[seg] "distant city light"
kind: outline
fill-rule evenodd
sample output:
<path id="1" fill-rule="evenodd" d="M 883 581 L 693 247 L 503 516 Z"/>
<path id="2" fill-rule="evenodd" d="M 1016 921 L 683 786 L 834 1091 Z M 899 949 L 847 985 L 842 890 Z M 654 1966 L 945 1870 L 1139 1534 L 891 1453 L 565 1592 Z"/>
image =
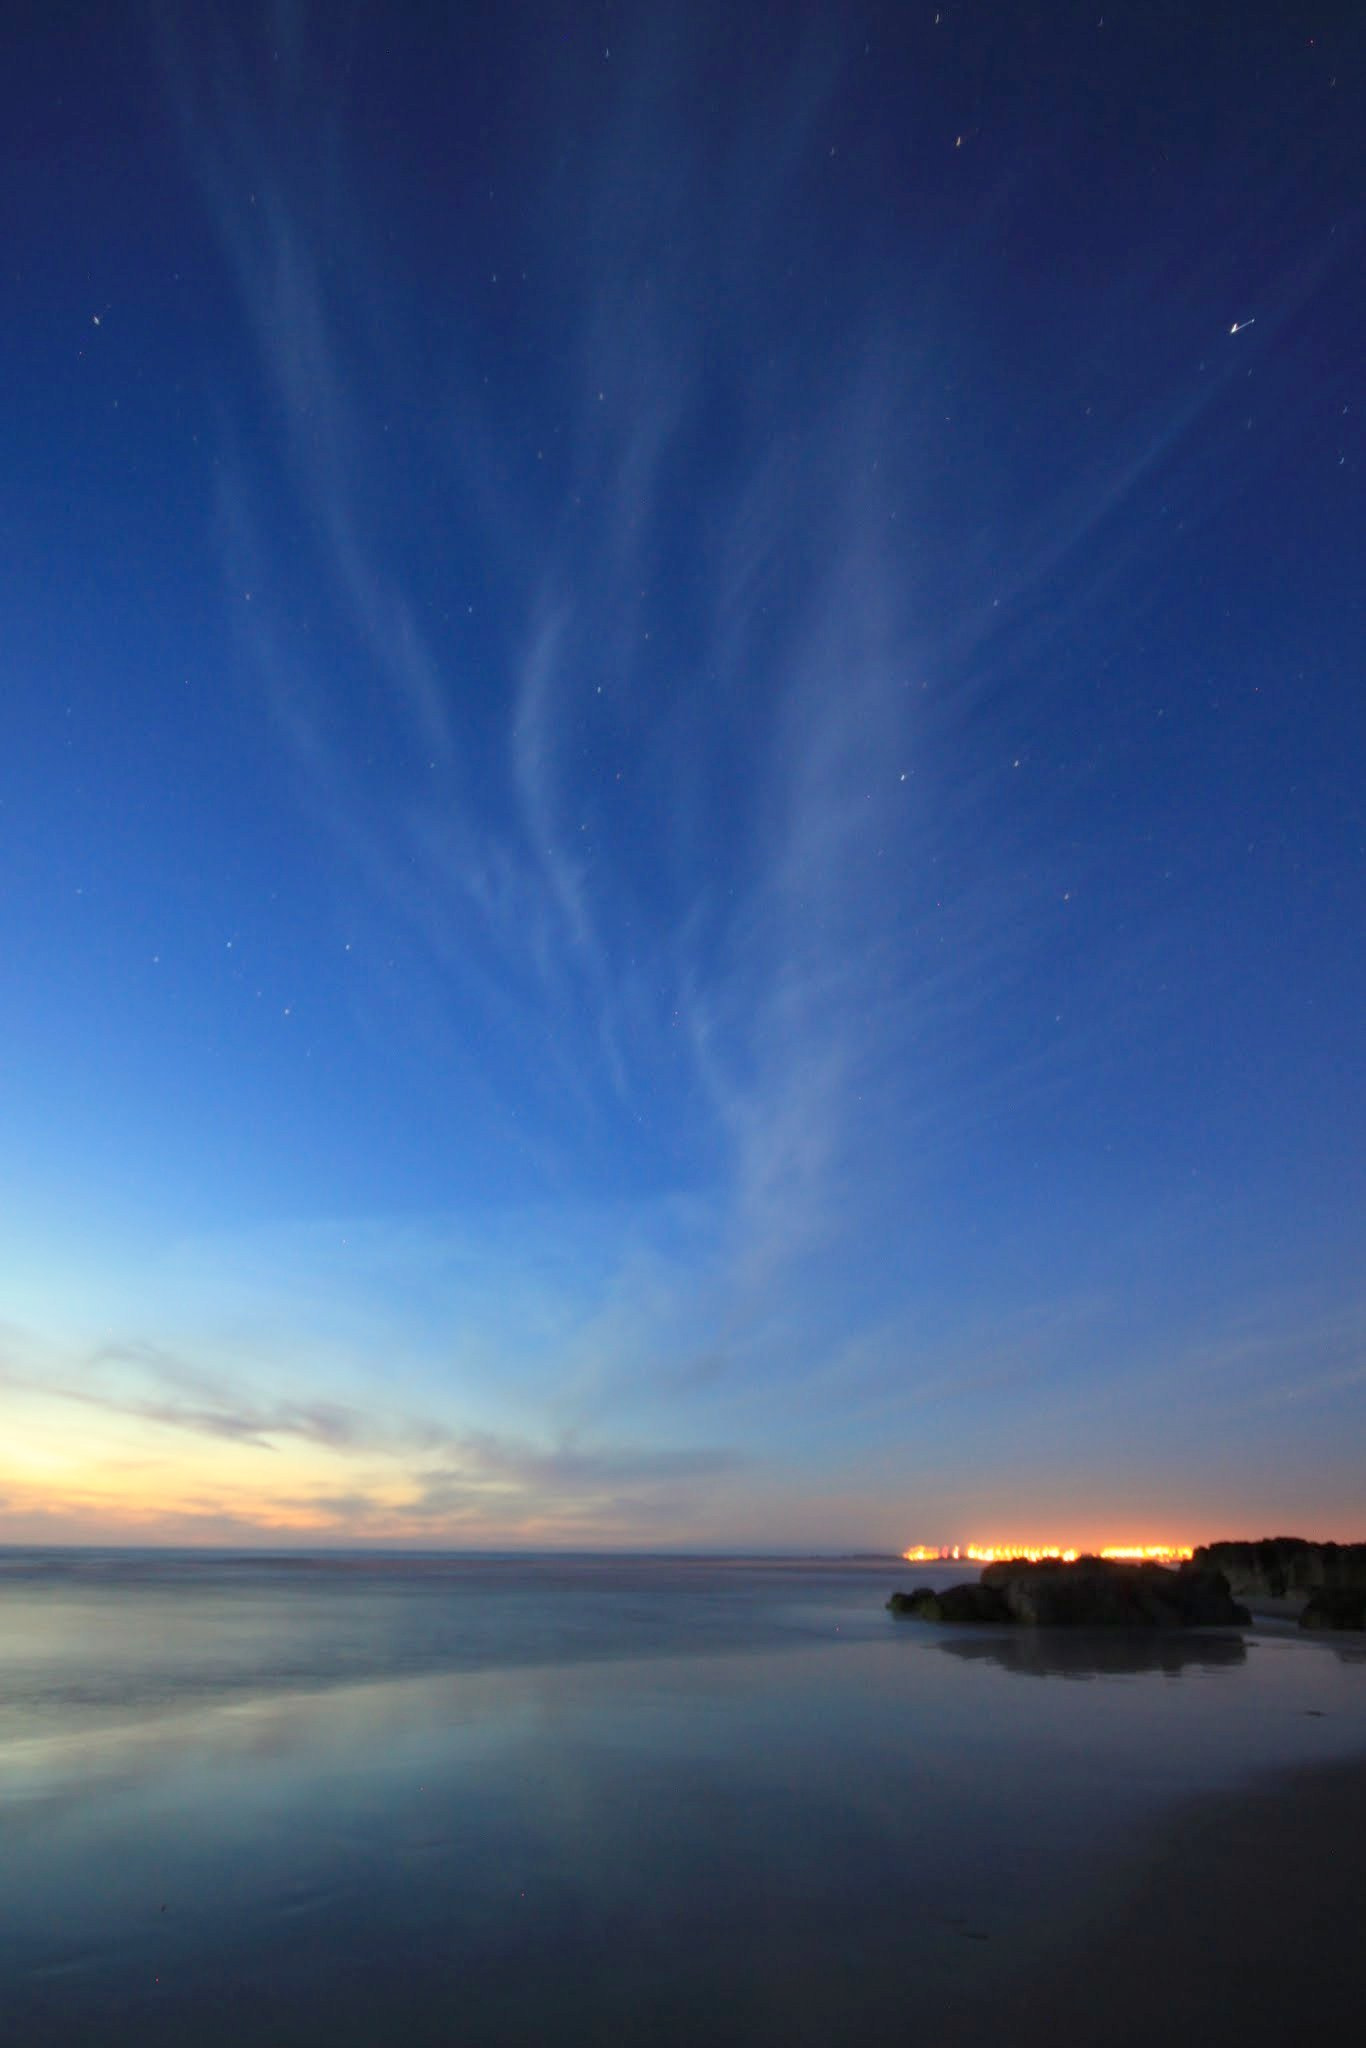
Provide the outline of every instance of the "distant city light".
<path id="1" fill-rule="evenodd" d="M 1082 1547 L 1003 1543 L 990 1545 L 913 1545 L 902 1553 L 904 1561 L 912 1563 L 968 1562 L 987 1563 L 1018 1560 L 1029 1562 L 1052 1560 L 1072 1562 L 1083 1556 L 1098 1556 L 1107 1560 L 1170 1564 L 1191 1560 L 1193 1547 L 1161 1544 Z"/>

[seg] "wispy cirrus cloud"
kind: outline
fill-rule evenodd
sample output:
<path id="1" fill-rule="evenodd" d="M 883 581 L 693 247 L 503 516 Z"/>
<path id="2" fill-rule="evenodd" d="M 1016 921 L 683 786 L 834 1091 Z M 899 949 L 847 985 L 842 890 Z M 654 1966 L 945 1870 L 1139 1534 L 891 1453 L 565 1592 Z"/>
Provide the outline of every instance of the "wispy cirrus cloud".
<path id="1" fill-rule="evenodd" d="M 906 911 L 942 915 L 928 759 L 904 770 L 924 684 L 891 503 L 876 485 L 878 454 L 904 413 L 880 338 L 853 342 L 818 402 L 737 389 L 734 446 L 701 484 L 692 452 L 699 433 L 715 438 L 711 342 L 688 281 L 699 254 L 695 157 L 660 140 L 650 206 L 626 200 L 620 162 L 652 87 L 608 131 L 584 177 L 608 215 L 610 258 L 576 285 L 580 312 L 554 345 L 555 489 L 485 413 L 473 438 L 485 458 L 472 492 L 457 456 L 434 456 L 456 531 L 496 492 L 493 532 L 519 536 L 523 558 L 503 567 L 502 620 L 480 647 L 487 677 L 473 709 L 469 675 L 431 650 L 368 503 L 373 459 L 389 493 L 413 482 L 377 453 L 387 386 L 358 309 L 376 287 L 363 259 L 341 277 L 318 252 L 355 195 L 340 157 L 329 181 L 303 180 L 280 138 L 290 122 L 289 80 L 250 89 L 229 45 L 212 87 L 172 64 L 176 103 L 282 423 L 285 474 L 359 652 L 384 683 L 401 768 L 378 801 L 347 736 L 349 712 L 287 626 L 264 480 L 245 462 L 232 469 L 223 506 L 231 585 L 253 587 L 239 615 L 307 803 L 385 903 L 539 1074 L 604 1133 L 625 1122 L 673 1180 L 704 1185 L 734 1266 L 715 1313 L 724 1324 L 753 1317 L 765 1287 L 824 1241 L 873 1126 L 869 1096 L 902 1029 L 912 979 L 926 1061 L 955 1001 L 944 978 L 912 975 Z M 731 143 L 752 201 L 724 226 L 711 260 L 739 279 L 786 202 L 776 163 L 748 131 Z M 797 162 L 820 114 L 819 67 L 798 61 L 770 128 Z M 462 420 L 482 411 L 474 365 L 446 361 Z M 553 1147 L 559 1118 L 541 1097 L 542 1135 Z M 698 600 L 679 613 L 679 572 Z"/>
<path id="2" fill-rule="evenodd" d="M 1066 1380 L 1096 1288 L 1085 1272 L 1032 1324 L 1032 1276 L 927 1339 L 908 1310 L 921 1241 L 940 1242 L 939 1184 L 992 1121 L 1063 1088 L 1077 1046 L 1050 996 L 1047 1035 L 1019 1029 L 1010 1003 L 1028 977 L 1057 981 L 1065 878 L 1087 851 L 1030 830 L 1012 793 L 1011 680 L 1107 593 L 1114 564 L 1091 556 L 1235 374 L 1228 362 L 1193 380 L 1175 349 L 1156 362 L 1142 400 L 1074 416 L 1073 378 L 1049 421 L 1073 459 L 1038 468 L 1043 430 L 991 457 L 951 434 L 981 339 L 956 310 L 943 252 L 901 279 L 895 320 L 855 259 L 822 293 L 775 253 L 838 159 L 827 128 L 844 53 L 801 38 L 702 143 L 692 117 L 709 54 L 692 33 L 646 35 L 592 122 L 546 120 L 544 161 L 518 133 L 524 204 L 498 216 L 482 176 L 452 196 L 444 232 L 415 239 L 374 200 L 327 17 L 299 11 L 270 66 L 226 17 L 208 61 L 166 44 L 167 84 L 251 351 L 250 399 L 224 403 L 217 514 L 228 606 L 286 781 L 323 847 L 342 919 L 369 917 L 420 966 L 386 1010 L 379 975 L 350 998 L 380 1018 L 386 1061 L 419 1044 L 434 1123 L 458 1129 L 447 1102 L 496 1101 L 539 1199 L 451 1216 L 436 1165 L 411 1203 L 421 1222 L 375 1228 L 419 1291 L 460 1247 L 462 1285 L 430 1287 L 450 1342 L 424 1350 L 422 1372 L 457 1391 L 467 1414 L 437 1441 L 312 1394 L 234 1402 L 232 1384 L 158 1383 L 143 1419 L 238 1440 L 437 1460 L 421 1483 L 454 1514 L 462 1488 L 601 1492 L 636 1481 L 592 1462 L 591 1433 L 626 1416 L 660 1441 L 632 1455 L 642 1487 L 688 1486 L 699 1474 L 651 1466 L 695 1413 L 744 1439 L 759 1414 L 890 1412 L 922 1391 Z M 1132 314 L 1134 279 L 1098 280 L 1078 337 L 1076 375 L 1104 382 L 1109 327 Z M 368 1356 L 401 1354 L 402 1314 L 345 1295 Z M 1016 197 L 995 193 L 969 232 L 1000 239 Z M 1132 968 L 1146 933 L 1118 926 L 1104 942 Z M 325 1284 L 309 1300 L 315 1328 L 332 1317 Z M 293 1238 L 296 1300 L 314 1282 Z M 545 1313 L 537 1331 L 506 1306 L 531 1300 Z"/>

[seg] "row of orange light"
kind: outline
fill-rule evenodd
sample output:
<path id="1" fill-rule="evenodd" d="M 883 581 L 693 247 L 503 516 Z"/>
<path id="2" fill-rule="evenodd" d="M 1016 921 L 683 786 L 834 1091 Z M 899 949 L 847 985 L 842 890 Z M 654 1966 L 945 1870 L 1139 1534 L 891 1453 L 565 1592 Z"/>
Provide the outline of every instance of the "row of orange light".
<path id="1" fill-rule="evenodd" d="M 1191 1547 L 1166 1545 L 1114 1545 L 1085 1549 L 1027 1545 L 983 1545 L 968 1544 L 947 1546 L 915 1545 L 903 1552 L 904 1561 L 915 1563 L 969 1561 L 983 1563 L 1017 1560 L 1032 1562 L 1051 1560 L 1072 1562 L 1084 1555 L 1099 1556 L 1109 1560 L 1154 1562 L 1168 1564 L 1189 1560 L 1193 1554 Z"/>

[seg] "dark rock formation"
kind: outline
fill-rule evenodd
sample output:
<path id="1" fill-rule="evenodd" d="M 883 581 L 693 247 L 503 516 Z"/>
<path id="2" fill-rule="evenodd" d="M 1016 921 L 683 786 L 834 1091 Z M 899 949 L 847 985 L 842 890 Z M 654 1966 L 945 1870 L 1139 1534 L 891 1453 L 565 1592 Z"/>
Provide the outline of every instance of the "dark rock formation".
<path id="1" fill-rule="evenodd" d="M 1157 1564 L 1083 1558 L 1072 1562 L 1005 1561 L 986 1566 L 978 1584 L 966 1584 L 939 1591 L 926 1587 L 892 1595 L 887 1605 L 893 1613 L 946 1622 L 1013 1621 L 1039 1627 L 1177 1627 L 1242 1625 L 1251 1619 L 1246 1609 L 1232 1600 L 1227 1582 L 1220 1572 L 1187 1565 L 1175 1571 Z"/>
<path id="2" fill-rule="evenodd" d="M 1241 1624 L 1250 1620 L 1246 1609 L 1233 1602 L 1226 1579 L 1217 1571 L 1185 1566 L 1175 1571 L 1158 1564 L 1083 1558 L 1075 1562 L 997 1563 L 984 1568 L 983 1582 L 999 1589 L 1015 1619 L 1038 1626 L 1110 1625 L 1175 1627 Z"/>
<path id="3" fill-rule="evenodd" d="M 1197 1567 L 1221 1570 L 1235 1595 L 1243 1598 L 1280 1600 L 1325 1589 L 1353 1588 L 1366 1590 L 1366 1543 L 1319 1543 L 1291 1537 L 1280 1537 L 1252 1542 L 1217 1542 L 1196 1550 L 1193 1562 Z"/>
<path id="4" fill-rule="evenodd" d="M 1366 1587 L 1323 1587 L 1310 1596 L 1299 1618 L 1300 1628 L 1334 1630 L 1366 1630 Z"/>
<path id="5" fill-rule="evenodd" d="M 914 1616 L 924 1620 L 947 1622 L 1008 1622 L 1013 1618 L 1003 1598 L 993 1589 L 977 1583 L 967 1583 L 945 1589 L 919 1587 L 908 1593 L 894 1591 L 887 1604 L 893 1614 Z"/>

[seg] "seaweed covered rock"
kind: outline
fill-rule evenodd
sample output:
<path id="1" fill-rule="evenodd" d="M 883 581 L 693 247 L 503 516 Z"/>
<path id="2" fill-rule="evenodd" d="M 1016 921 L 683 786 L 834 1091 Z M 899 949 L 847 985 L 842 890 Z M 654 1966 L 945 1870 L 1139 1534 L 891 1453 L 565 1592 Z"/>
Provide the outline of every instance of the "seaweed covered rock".
<path id="1" fill-rule="evenodd" d="M 1073 1562 L 1048 1560 L 1039 1562 L 1005 1561 L 987 1566 L 982 1581 L 1000 1593 L 1014 1619 L 1035 1626 L 1106 1626 L 1173 1627 L 1243 1625 L 1251 1618 L 1245 1608 L 1233 1600 L 1227 1580 L 1217 1571 L 1187 1565 L 1175 1571 L 1154 1562 L 1133 1563 L 1086 1556 Z"/>
<path id="2" fill-rule="evenodd" d="M 1320 1630 L 1366 1630 L 1366 1587 L 1325 1587 L 1310 1596 L 1299 1618 L 1300 1628 Z"/>
<path id="3" fill-rule="evenodd" d="M 1222 1571 L 1235 1596 L 1278 1601 L 1325 1590 L 1352 1589 L 1366 1591 L 1366 1543 L 1319 1542 L 1283 1536 L 1252 1541 L 1221 1541 L 1196 1549 L 1194 1566 Z"/>
<path id="4" fill-rule="evenodd" d="M 894 1592 L 886 1605 L 893 1614 L 947 1623 L 1015 1622 L 1038 1627 L 1108 1627 L 1169 1628 L 1238 1626 L 1250 1621 L 1249 1611 L 1232 1598 L 1227 1580 L 1220 1572 L 1188 1563 L 1175 1571 L 1154 1562 L 1135 1563 L 1086 1557 L 1073 1561 L 1006 1560 L 985 1566 L 979 1581 L 938 1590 L 924 1585 L 909 1592 Z"/>
<path id="5" fill-rule="evenodd" d="M 895 1615 L 928 1618 L 926 1611 L 928 1605 L 938 1597 L 934 1589 L 926 1586 L 920 1586 L 910 1591 L 894 1590 L 886 1603 L 888 1611 Z"/>
<path id="6" fill-rule="evenodd" d="M 1168 1582 L 1175 1585 L 1182 1626 L 1247 1625 L 1252 1619 L 1247 1607 L 1235 1599 L 1226 1576 L 1218 1570 L 1201 1566 L 1192 1561 L 1182 1565 L 1177 1572 L 1167 1574 Z M 1151 1572 L 1163 1568 L 1146 1565 L 1139 1568 Z"/>
<path id="7" fill-rule="evenodd" d="M 919 1587 L 910 1592 L 894 1592 L 886 1604 L 893 1614 L 940 1622 L 1008 1622 L 1013 1618 L 1003 1599 L 995 1589 L 979 1583 L 967 1583 L 944 1589 Z"/>

